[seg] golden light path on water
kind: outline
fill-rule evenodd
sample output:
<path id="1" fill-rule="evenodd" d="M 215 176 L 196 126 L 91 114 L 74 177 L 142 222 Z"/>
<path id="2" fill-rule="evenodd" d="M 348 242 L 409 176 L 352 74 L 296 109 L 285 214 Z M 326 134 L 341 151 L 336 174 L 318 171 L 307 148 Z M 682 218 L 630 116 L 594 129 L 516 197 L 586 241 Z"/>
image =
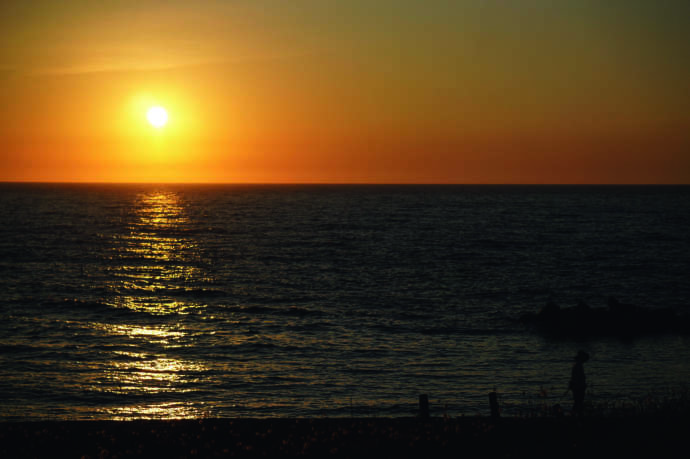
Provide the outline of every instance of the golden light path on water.
<path id="1" fill-rule="evenodd" d="M 192 359 L 183 359 L 169 351 L 189 346 L 189 332 L 181 325 L 167 321 L 164 316 L 171 314 L 186 314 L 204 307 L 201 303 L 193 303 L 170 296 L 185 288 L 180 286 L 190 281 L 207 281 L 201 269 L 191 266 L 198 254 L 198 248 L 193 240 L 183 235 L 189 220 L 177 193 L 159 191 L 140 194 L 132 205 L 133 211 L 128 233 L 115 235 L 111 265 L 106 288 L 117 293 L 109 306 L 124 308 L 145 314 L 147 323 L 93 324 L 104 334 L 120 341 L 124 339 L 132 350 L 114 350 L 109 367 L 103 373 L 96 390 L 112 395 L 126 396 L 137 401 L 132 404 L 103 406 L 100 411 L 111 419 L 152 418 L 193 418 L 206 415 L 198 405 L 184 402 L 184 394 L 193 390 L 191 386 L 199 380 L 208 367 Z M 154 399 L 167 394 L 171 396 L 159 401 Z M 150 323 L 153 316 L 155 323 Z"/>

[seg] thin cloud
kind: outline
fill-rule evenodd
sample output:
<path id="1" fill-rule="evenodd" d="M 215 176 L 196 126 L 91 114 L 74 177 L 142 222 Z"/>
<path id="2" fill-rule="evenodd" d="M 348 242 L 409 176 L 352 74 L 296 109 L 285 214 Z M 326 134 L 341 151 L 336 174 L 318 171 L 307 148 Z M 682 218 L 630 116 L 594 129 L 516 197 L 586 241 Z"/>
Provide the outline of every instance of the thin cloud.
<path id="1" fill-rule="evenodd" d="M 311 50 L 303 50 L 293 52 L 271 53 L 249 56 L 221 57 L 205 57 L 164 60 L 148 60 L 144 59 L 118 60 L 114 59 L 108 62 L 101 61 L 80 62 L 68 65 L 49 66 L 30 69 L 27 73 L 36 76 L 82 75 L 87 74 L 162 71 L 214 65 L 236 65 L 256 63 L 294 60 L 307 58 L 323 54 L 323 52 Z M 17 68 L 0 69 L 0 73 L 18 71 Z"/>

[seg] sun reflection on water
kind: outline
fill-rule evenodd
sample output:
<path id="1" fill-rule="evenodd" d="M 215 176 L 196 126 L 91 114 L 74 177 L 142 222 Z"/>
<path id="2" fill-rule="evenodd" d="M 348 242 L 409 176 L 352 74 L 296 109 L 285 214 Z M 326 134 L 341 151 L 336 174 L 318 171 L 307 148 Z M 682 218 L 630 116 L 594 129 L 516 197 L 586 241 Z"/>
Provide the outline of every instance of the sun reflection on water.
<path id="1" fill-rule="evenodd" d="M 203 416 L 202 405 L 183 402 L 184 395 L 193 391 L 209 371 L 205 365 L 184 354 L 179 354 L 193 344 L 189 331 L 176 319 L 181 315 L 201 312 L 206 306 L 189 294 L 212 281 L 200 266 L 198 244 L 189 233 L 190 222 L 185 205 L 177 193 L 160 191 L 140 194 L 133 203 L 127 230 L 113 237 L 106 287 L 112 294 L 107 302 L 110 306 L 144 314 L 128 316 L 126 322 L 92 324 L 111 343 L 115 343 L 109 365 L 103 371 L 98 383 L 90 389 L 119 401 L 101 407 L 101 412 L 113 419 L 152 418 L 183 418 Z"/>
<path id="2" fill-rule="evenodd" d="M 102 411 L 111 419 L 116 420 L 143 419 L 194 419 L 206 417 L 210 417 L 211 413 L 203 409 L 200 409 L 198 405 L 187 402 L 160 402 L 162 403 L 141 404 L 134 406 L 126 406 L 107 408 Z"/>
<path id="3" fill-rule="evenodd" d="M 200 378 L 192 375 L 203 373 L 205 367 L 190 361 L 185 361 L 174 359 L 157 358 L 115 364 L 113 369 L 105 372 L 105 377 L 112 385 L 108 392 L 116 394 L 145 394 L 166 393 L 172 391 L 176 394 L 190 392 L 194 389 L 185 386 L 201 381 Z"/>
<path id="4" fill-rule="evenodd" d="M 141 224 L 145 225 L 149 225 L 160 228 L 173 227 L 177 227 L 189 221 L 188 217 L 183 213 L 183 206 L 177 194 L 172 192 L 164 192 L 145 193 L 139 197 L 137 209 L 137 214 L 141 216 Z"/>
<path id="5" fill-rule="evenodd" d="M 173 330 L 171 326 L 144 326 L 115 324 L 93 324 L 91 327 L 99 329 L 111 335 L 123 335 L 135 339 L 144 339 L 148 342 L 153 342 L 159 344 L 169 344 L 186 336 L 186 332 Z"/>
<path id="6" fill-rule="evenodd" d="M 195 285 L 213 282 L 199 267 L 194 265 L 199 263 L 199 250 L 198 243 L 187 235 L 190 223 L 185 206 L 177 193 L 159 191 L 139 195 L 132 205 L 133 211 L 132 220 L 127 226 L 128 232 L 114 236 L 112 263 L 109 269 L 107 287 L 111 291 L 117 293 L 109 305 L 155 314 L 187 313 L 204 307 L 199 303 L 179 300 Z"/>

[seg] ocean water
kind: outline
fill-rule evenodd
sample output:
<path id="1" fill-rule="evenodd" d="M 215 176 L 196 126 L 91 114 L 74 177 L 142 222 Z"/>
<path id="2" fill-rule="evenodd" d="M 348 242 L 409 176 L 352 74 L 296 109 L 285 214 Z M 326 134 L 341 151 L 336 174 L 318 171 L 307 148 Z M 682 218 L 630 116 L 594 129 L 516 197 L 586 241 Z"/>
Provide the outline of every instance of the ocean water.
<path id="1" fill-rule="evenodd" d="M 578 339 L 540 335 L 517 320 L 521 314 L 538 311 L 550 298 L 567 307 L 582 299 L 594 307 L 604 307 L 608 296 L 649 308 L 671 307 L 682 314 L 690 314 L 690 187 L 560 186 L 265 186 L 5 184 L 0 184 L 0 420 L 306 416 L 414 416 L 419 393 L 429 394 L 433 414 L 465 415 L 488 414 L 488 391 L 497 390 L 505 415 L 524 414 L 543 401 L 563 403 L 573 357 L 579 348 L 593 355 L 586 365 L 590 400 L 628 400 L 683 387 L 690 379 L 690 337 L 673 333 L 622 339 L 614 336 Z"/>

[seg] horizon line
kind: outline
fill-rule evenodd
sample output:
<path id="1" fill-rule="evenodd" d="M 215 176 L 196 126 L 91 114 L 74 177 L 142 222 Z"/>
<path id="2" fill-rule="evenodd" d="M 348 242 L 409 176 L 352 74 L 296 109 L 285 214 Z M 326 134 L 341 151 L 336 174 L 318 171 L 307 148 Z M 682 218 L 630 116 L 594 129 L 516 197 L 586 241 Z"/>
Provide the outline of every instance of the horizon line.
<path id="1" fill-rule="evenodd" d="M 690 186 L 690 183 L 648 183 L 644 182 L 618 183 L 603 182 L 599 183 L 525 183 L 459 182 L 325 182 L 309 182 L 305 181 L 283 182 L 221 182 L 209 181 L 205 182 L 183 181 L 152 181 L 148 182 L 140 181 L 86 181 L 40 180 L 0 180 L 0 184 L 54 184 L 77 185 L 202 185 L 254 185 L 258 186 L 293 185 L 308 185 L 321 186 L 325 185 L 340 186 Z"/>

